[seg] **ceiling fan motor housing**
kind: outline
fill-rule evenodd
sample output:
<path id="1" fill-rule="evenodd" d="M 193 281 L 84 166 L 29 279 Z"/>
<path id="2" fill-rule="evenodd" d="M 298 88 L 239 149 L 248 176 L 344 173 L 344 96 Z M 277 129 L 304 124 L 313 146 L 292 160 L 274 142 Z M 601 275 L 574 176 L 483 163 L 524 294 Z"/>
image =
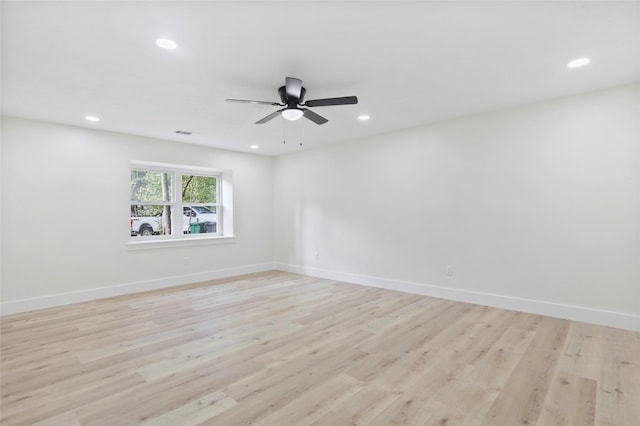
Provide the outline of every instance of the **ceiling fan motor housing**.
<path id="1" fill-rule="evenodd" d="M 307 90 L 303 87 L 301 88 L 300 97 L 299 99 L 291 98 L 288 97 L 286 91 L 286 86 L 281 86 L 278 90 L 279 95 L 283 104 L 291 106 L 292 103 L 298 104 L 302 104 L 306 91 Z M 294 107 L 296 106 L 295 104 Z"/>

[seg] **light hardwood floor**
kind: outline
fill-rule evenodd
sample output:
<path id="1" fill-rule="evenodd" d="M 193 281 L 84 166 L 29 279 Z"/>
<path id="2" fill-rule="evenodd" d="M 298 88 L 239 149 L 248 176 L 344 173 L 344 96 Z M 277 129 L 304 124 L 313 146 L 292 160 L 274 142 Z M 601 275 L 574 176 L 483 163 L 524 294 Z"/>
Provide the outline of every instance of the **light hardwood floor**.
<path id="1" fill-rule="evenodd" d="M 280 272 L 270 272 L 2 317 L 1 368 L 1 425 L 244 425 L 492 425 L 640 425 L 640 333 L 337 282 Z"/>

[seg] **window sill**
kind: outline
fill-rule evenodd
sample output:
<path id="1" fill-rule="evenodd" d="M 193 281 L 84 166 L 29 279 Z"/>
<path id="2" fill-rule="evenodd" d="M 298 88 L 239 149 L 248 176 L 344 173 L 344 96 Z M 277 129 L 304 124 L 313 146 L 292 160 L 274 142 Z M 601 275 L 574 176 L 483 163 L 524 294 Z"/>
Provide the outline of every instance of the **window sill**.
<path id="1" fill-rule="evenodd" d="M 145 239 L 141 241 L 137 241 L 131 240 L 126 243 L 127 249 L 131 251 L 136 250 L 156 249 L 177 247 L 209 245 L 224 244 L 235 243 L 236 239 L 236 236 L 214 236 L 210 237 L 201 237 L 181 238 L 163 239 L 161 240 Z"/>

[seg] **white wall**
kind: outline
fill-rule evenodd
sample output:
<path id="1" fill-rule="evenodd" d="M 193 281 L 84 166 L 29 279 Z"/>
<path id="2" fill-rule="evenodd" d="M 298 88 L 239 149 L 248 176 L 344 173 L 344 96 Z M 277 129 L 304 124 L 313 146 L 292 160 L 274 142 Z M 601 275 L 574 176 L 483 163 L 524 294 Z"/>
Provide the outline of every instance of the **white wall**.
<path id="1" fill-rule="evenodd" d="M 2 300 L 5 312 L 115 294 L 159 286 L 198 281 L 208 278 L 270 268 L 272 259 L 272 158 L 264 157 L 166 141 L 13 118 L 3 117 L 2 124 Z M 234 226 L 237 237 L 234 243 L 131 251 L 125 246 L 128 240 L 130 160 L 144 160 L 233 170 L 234 188 Z M 184 265 L 186 256 L 190 265 Z"/>
<path id="2" fill-rule="evenodd" d="M 277 157 L 274 164 L 275 258 L 281 268 L 316 275 L 544 313 L 587 320 L 640 329 L 640 85 L 636 84 L 467 118 L 463 118 L 364 140 Z M 453 275 L 447 277 L 446 266 L 452 265 Z"/>
<path id="3" fill-rule="evenodd" d="M 172 142 L 5 117 L 2 121 L 1 293 L 3 313 L 277 267 L 320 276 L 640 330 L 640 85 L 636 84 L 403 131 L 374 138 L 310 150 L 274 159 Z M 129 251 L 127 222 L 129 173 L 131 159 L 233 169 L 236 242 L 228 244 Z M 446 276 L 446 265 L 453 267 L 453 276 Z"/>

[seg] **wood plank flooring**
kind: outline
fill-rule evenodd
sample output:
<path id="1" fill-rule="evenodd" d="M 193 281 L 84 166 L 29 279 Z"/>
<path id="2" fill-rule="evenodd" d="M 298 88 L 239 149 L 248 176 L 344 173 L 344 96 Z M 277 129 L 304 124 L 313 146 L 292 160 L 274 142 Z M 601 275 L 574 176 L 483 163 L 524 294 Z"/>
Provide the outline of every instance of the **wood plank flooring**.
<path id="1" fill-rule="evenodd" d="M 2 317 L 1 336 L 1 425 L 157 425 L 174 426 L 205 425 L 493 425 L 640 425 L 640 333 L 349 284 L 275 271 Z"/>

